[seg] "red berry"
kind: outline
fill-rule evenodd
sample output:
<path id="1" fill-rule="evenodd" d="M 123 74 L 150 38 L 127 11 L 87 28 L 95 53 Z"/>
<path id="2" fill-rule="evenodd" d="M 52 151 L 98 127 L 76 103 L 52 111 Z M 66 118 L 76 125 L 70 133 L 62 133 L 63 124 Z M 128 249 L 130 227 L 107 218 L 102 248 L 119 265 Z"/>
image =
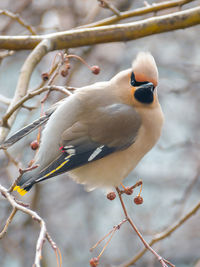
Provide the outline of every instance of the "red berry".
<path id="1" fill-rule="evenodd" d="M 43 81 L 47 81 L 49 78 L 49 74 L 47 73 L 42 73 L 41 77 L 42 76 Z"/>
<path id="2" fill-rule="evenodd" d="M 61 71 L 61 75 L 64 77 L 66 77 L 68 74 L 68 69 L 64 69 Z"/>
<path id="3" fill-rule="evenodd" d="M 70 69 L 71 67 L 69 63 L 67 63 L 66 66 L 67 69 Z"/>
<path id="4" fill-rule="evenodd" d="M 99 258 L 97 257 L 95 257 L 91 259 L 90 262 L 90 266 L 92 267 L 96 267 L 99 263 Z"/>
<path id="5" fill-rule="evenodd" d="M 116 197 L 116 193 L 115 192 L 111 192 L 107 194 L 107 199 L 112 200 L 114 200 Z"/>
<path id="6" fill-rule="evenodd" d="M 134 203 L 138 205 L 142 204 L 143 202 L 143 198 L 140 196 L 136 196 L 134 199 Z"/>
<path id="7" fill-rule="evenodd" d="M 31 142 L 30 146 L 32 150 L 34 150 L 38 149 L 39 145 L 38 141 L 36 140 L 35 140 Z"/>
<path id="8" fill-rule="evenodd" d="M 100 70 L 99 66 L 95 65 L 91 67 L 92 73 L 96 75 L 99 74 Z"/>
<path id="9" fill-rule="evenodd" d="M 130 187 L 126 187 L 126 189 L 124 189 L 124 193 L 128 195 L 131 195 L 133 193 L 133 189 Z"/>

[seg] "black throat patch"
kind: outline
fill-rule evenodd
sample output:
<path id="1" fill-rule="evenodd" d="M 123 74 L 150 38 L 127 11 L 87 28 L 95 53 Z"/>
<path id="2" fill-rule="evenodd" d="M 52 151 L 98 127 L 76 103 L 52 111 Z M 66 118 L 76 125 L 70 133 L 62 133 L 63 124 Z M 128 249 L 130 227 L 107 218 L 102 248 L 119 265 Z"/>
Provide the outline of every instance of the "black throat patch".
<path id="1" fill-rule="evenodd" d="M 146 104 L 151 104 L 153 102 L 154 98 L 153 93 L 151 89 L 152 88 L 147 88 L 141 87 L 139 88 L 135 91 L 134 96 L 139 102 Z"/>

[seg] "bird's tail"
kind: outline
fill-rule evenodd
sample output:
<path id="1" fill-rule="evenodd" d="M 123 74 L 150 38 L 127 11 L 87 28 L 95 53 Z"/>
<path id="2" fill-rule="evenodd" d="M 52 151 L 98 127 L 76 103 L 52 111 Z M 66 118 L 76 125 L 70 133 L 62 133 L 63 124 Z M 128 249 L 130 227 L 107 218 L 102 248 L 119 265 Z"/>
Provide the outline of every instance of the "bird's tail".
<path id="1" fill-rule="evenodd" d="M 21 178 L 17 184 L 14 188 L 13 191 L 17 191 L 19 194 L 23 196 L 24 195 L 29 191 L 36 182 L 34 181 L 36 180 L 38 176 L 38 172 L 36 172 L 33 170 L 28 172 L 27 172 L 23 174 Z"/>

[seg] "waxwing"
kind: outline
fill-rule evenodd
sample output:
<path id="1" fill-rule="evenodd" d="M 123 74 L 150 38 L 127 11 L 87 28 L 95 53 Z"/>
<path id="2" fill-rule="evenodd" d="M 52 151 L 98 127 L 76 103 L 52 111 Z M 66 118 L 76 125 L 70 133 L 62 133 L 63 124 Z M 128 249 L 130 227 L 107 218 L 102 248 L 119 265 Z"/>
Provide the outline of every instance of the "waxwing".
<path id="1" fill-rule="evenodd" d="M 65 172 L 78 183 L 85 184 L 88 189 L 93 189 L 99 187 L 110 188 L 118 186 L 123 180 L 136 166 L 145 154 L 153 147 L 160 137 L 163 124 L 163 114 L 158 99 L 157 95 L 158 73 L 155 61 L 152 55 L 146 52 L 140 52 L 132 64 L 132 68 L 120 72 L 109 81 L 96 83 L 79 89 L 73 94 L 52 107 L 45 115 L 30 125 L 25 127 L 0 146 L 5 148 L 17 141 L 20 137 L 24 136 L 42 124 L 47 123 L 42 133 L 41 143 L 36 158 L 35 164 L 40 165 L 36 168 L 23 174 L 15 189 L 22 195 L 29 191 L 34 184 L 58 175 Z"/>

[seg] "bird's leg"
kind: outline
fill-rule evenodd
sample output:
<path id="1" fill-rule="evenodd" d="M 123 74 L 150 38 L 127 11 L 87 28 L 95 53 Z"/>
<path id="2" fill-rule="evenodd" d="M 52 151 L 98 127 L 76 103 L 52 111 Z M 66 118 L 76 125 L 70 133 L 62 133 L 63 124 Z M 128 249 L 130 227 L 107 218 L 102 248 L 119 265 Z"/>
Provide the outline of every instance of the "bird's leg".
<path id="1" fill-rule="evenodd" d="M 122 194 L 121 190 L 117 187 L 116 186 L 116 190 L 118 194 L 122 207 L 125 217 L 125 218 L 129 223 L 136 233 L 144 245 L 146 249 L 153 253 L 160 263 L 161 263 L 162 267 L 168 267 L 168 265 L 175 267 L 175 266 L 168 261 L 164 259 L 148 244 L 144 239 L 142 235 L 135 225 L 132 220 L 129 216 L 123 200 L 122 198 Z"/>

